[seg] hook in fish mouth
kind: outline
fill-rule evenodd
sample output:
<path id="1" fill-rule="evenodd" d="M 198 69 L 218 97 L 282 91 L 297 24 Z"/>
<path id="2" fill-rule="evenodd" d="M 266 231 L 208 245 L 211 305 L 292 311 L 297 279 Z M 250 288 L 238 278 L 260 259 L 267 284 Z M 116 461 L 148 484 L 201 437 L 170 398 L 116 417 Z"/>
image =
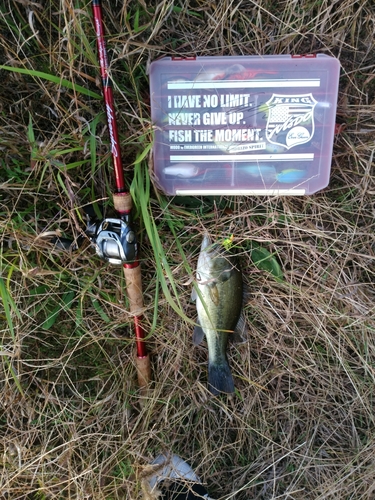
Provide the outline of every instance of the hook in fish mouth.
<path id="1" fill-rule="evenodd" d="M 224 239 L 223 241 L 217 242 L 212 242 L 212 240 L 208 233 L 204 233 L 203 240 L 201 246 L 201 253 L 208 255 L 211 259 L 215 254 L 224 257 L 228 252 L 233 243 L 233 238 L 234 240 L 233 234 L 228 238 Z"/>

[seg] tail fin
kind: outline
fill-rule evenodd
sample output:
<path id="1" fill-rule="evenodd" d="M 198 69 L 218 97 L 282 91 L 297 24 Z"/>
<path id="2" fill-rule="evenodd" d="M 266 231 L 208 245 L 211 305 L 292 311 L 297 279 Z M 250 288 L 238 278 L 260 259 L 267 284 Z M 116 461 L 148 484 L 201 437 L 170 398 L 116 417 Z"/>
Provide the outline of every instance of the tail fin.
<path id="1" fill-rule="evenodd" d="M 235 392 L 234 383 L 233 379 L 228 362 L 224 360 L 219 364 L 215 364 L 209 363 L 208 368 L 208 387 L 210 391 L 213 395 L 217 395 L 221 392 L 231 394 Z"/>

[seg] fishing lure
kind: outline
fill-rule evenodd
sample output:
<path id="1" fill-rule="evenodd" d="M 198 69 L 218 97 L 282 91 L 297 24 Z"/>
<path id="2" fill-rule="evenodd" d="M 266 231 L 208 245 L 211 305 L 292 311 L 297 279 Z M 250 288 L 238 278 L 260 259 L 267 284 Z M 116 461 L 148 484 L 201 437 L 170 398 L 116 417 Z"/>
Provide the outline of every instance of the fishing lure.
<path id="1" fill-rule="evenodd" d="M 276 71 L 269 71 L 261 69 L 262 70 L 255 70 L 247 69 L 243 66 L 239 64 L 235 64 L 227 68 L 225 72 L 215 76 L 212 80 L 247 80 L 255 78 L 258 74 L 276 74 Z"/>
<path id="2" fill-rule="evenodd" d="M 198 176 L 200 173 L 200 169 L 196 165 L 189 163 L 180 163 L 175 165 L 171 165 L 164 168 L 163 171 L 165 175 L 170 176 L 181 178 L 190 178 Z"/>
<path id="3" fill-rule="evenodd" d="M 293 183 L 301 181 L 306 176 L 306 172 L 305 170 L 295 169 L 285 169 L 276 175 L 276 180 L 281 183 Z"/>
<path id="4" fill-rule="evenodd" d="M 267 181 L 271 182 L 274 181 L 285 184 L 298 182 L 302 180 L 306 177 L 306 171 L 302 169 L 295 169 L 291 168 L 282 170 L 283 171 L 278 172 L 274 166 L 265 164 L 253 164 L 249 165 L 244 165 L 241 167 L 242 171 L 250 177 L 255 179 L 259 178 L 266 182 Z"/>

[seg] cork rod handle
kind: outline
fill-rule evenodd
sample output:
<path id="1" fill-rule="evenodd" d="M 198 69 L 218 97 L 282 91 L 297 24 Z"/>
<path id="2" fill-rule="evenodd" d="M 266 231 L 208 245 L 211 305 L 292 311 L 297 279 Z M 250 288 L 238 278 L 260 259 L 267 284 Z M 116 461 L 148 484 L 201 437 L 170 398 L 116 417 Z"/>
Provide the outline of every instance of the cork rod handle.
<path id="1" fill-rule="evenodd" d="M 146 346 L 144 340 L 145 335 L 141 323 L 141 316 L 143 313 L 143 298 L 141 276 L 141 270 L 140 265 L 135 266 L 137 267 L 129 268 L 124 267 L 124 272 L 126 281 L 128 298 L 130 306 L 130 312 L 134 315 L 136 339 L 137 344 L 136 363 L 138 382 L 142 395 L 146 394 L 148 386 L 151 380 L 151 368 L 150 357 L 146 350 Z"/>

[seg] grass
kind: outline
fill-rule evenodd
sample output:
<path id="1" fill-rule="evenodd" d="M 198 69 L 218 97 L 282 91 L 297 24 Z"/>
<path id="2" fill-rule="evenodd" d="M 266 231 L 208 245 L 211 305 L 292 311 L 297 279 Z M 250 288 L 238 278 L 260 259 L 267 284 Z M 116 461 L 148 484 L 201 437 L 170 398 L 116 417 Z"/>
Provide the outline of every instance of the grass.
<path id="1" fill-rule="evenodd" d="M 134 199 L 141 252 L 145 307 L 144 322 L 152 359 L 153 383 L 145 401 L 136 385 L 132 320 L 127 308 L 126 289 L 122 271 L 98 260 L 84 235 L 84 207 L 93 201 L 111 216 L 112 175 L 107 132 L 100 91 L 90 4 L 83 0 L 55 0 L 45 3 L 4 0 L 0 7 L 0 247 L 0 357 L 1 363 L 0 432 L 0 497 L 14 499 L 141 499 L 142 481 L 154 456 L 168 449 L 192 463 L 213 498 L 273 500 L 374 499 L 373 459 L 375 451 L 374 383 L 375 379 L 374 264 L 374 135 L 374 6 L 372 0 L 254 2 L 249 0 L 213 2 L 179 0 L 160 2 L 104 2 L 103 7 L 125 170 Z M 337 120 L 343 126 L 335 139 L 330 186 L 314 196 L 299 198 L 167 198 L 154 188 L 148 166 L 152 137 L 147 70 L 148 62 L 162 56 L 283 54 L 321 52 L 338 57 L 342 65 Z M 220 238 L 233 234 L 247 290 L 244 308 L 248 330 L 246 341 L 227 350 L 238 393 L 233 399 L 208 397 L 206 345 L 191 346 L 195 308 L 190 299 L 199 248 L 204 229 Z M 60 253 L 49 241 L 50 236 L 85 238 L 79 251 Z"/>

